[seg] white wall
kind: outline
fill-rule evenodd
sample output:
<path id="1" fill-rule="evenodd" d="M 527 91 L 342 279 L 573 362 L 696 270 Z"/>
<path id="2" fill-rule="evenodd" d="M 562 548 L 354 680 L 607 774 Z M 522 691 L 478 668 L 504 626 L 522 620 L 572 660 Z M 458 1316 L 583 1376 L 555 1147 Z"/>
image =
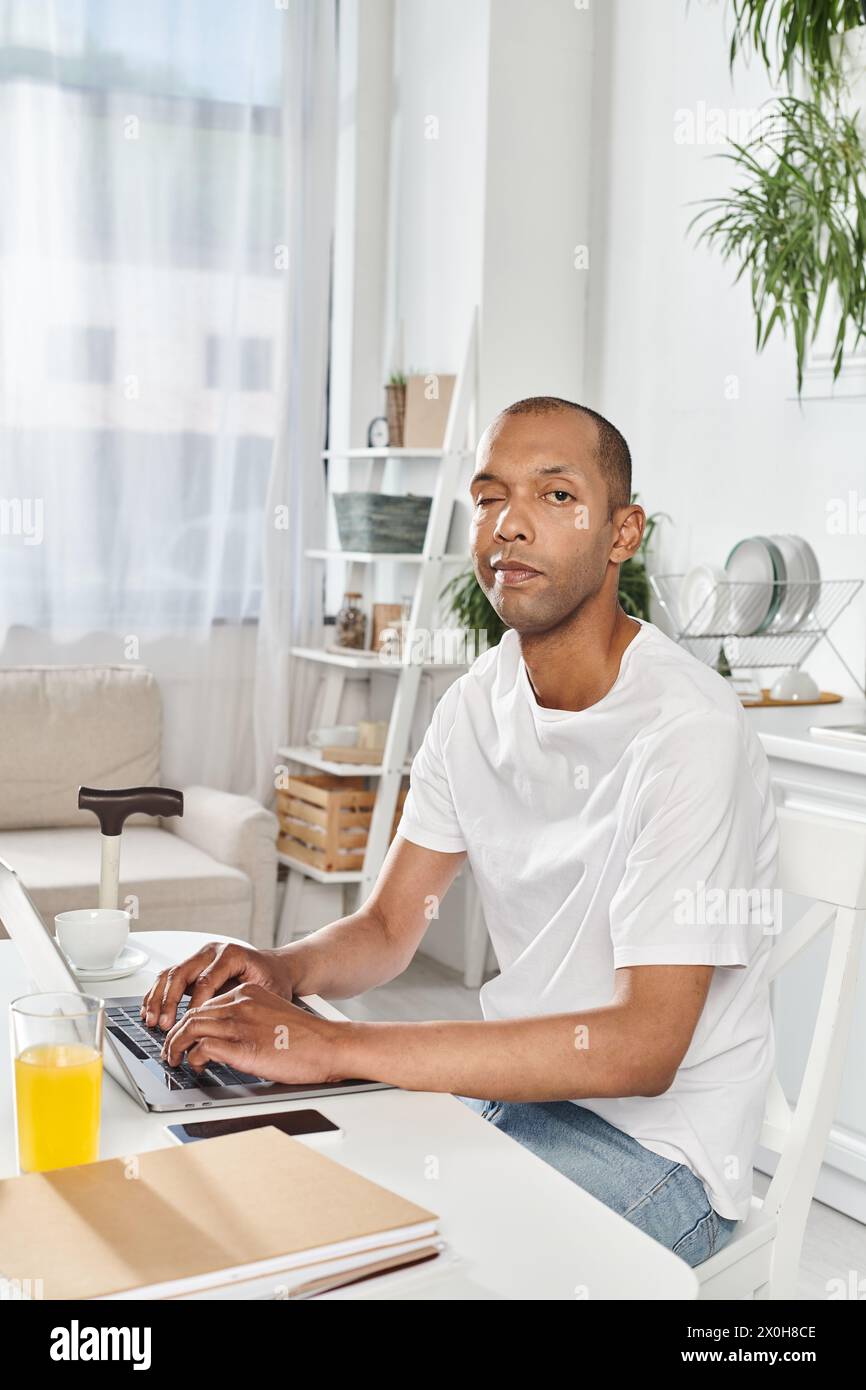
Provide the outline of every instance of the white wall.
<path id="1" fill-rule="evenodd" d="M 455 371 L 463 354 L 471 310 L 481 299 L 483 236 L 485 150 L 487 126 L 489 0 L 397 0 L 394 59 L 393 168 L 389 257 L 390 287 L 386 327 L 392 365 L 397 322 L 404 321 L 403 370 Z"/>
<path id="2" fill-rule="evenodd" d="M 640 0 L 609 0 L 597 13 L 593 126 L 593 210 L 588 331 L 590 344 L 586 399 L 621 427 L 633 450 L 636 487 L 646 507 L 670 512 L 675 524 L 661 534 L 657 568 L 679 570 L 701 561 L 723 562 L 732 544 L 744 535 L 789 531 L 804 535 L 814 547 L 825 578 L 866 577 L 866 536 L 830 536 L 826 526 L 828 503 L 853 489 L 866 496 L 866 399 L 796 401 L 793 345 L 773 340 L 760 357 L 754 350 L 754 327 L 747 284 L 732 288 L 734 272 L 715 252 L 695 248 L 685 232 L 697 200 L 725 193 L 731 177 L 718 153 L 721 144 L 677 143 L 674 130 L 689 133 L 680 112 L 693 112 L 696 135 L 713 136 L 713 110 L 737 113 L 755 108 L 771 93 L 762 68 L 755 62 L 728 75 L 726 5 L 648 5 Z M 861 594 L 833 631 L 834 640 L 862 682 L 866 668 L 866 595 Z M 806 664 L 824 687 L 852 694 L 854 686 L 825 643 Z"/>
<path id="3" fill-rule="evenodd" d="M 500 409 L 520 398 L 543 393 L 579 400 L 584 386 L 587 274 L 582 261 L 590 230 L 589 173 L 593 141 L 590 132 L 595 7 L 581 8 L 571 0 L 492 0 L 491 6 L 482 318 L 481 423 L 483 428 Z"/>

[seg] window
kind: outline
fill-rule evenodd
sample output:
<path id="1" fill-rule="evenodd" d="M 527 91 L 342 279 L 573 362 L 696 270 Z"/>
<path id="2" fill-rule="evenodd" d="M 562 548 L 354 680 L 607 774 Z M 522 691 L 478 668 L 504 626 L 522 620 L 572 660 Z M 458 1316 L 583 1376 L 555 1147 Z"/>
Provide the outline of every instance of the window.
<path id="1" fill-rule="evenodd" d="M 209 388 L 221 387 L 233 390 L 252 391 L 266 391 L 272 389 L 273 370 L 272 366 L 273 344 L 268 338 L 243 337 L 233 340 L 209 334 L 206 340 L 205 365 L 205 385 Z"/>
<path id="2" fill-rule="evenodd" d="M 277 417 L 275 387 L 283 312 L 284 162 L 281 145 L 282 9 L 240 0 L 213 0 L 58 0 L 51 6 L 8 0 L 0 10 L 0 206 L 0 504 L 10 521 L 0 529 L 0 622 L 126 626 L 149 619 L 157 626 L 255 618 L 259 606 L 263 513 Z M 40 540 L 13 520 L 36 514 L 42 522 Z"/>
<path id="3" fill-rule="evenodd" d="M 112 328 L 63 326 L 49 330 L 47 338 L 47 374 L 56 381 L 69 382 L 110 383 L 114 378 L 115 335 Z"/>

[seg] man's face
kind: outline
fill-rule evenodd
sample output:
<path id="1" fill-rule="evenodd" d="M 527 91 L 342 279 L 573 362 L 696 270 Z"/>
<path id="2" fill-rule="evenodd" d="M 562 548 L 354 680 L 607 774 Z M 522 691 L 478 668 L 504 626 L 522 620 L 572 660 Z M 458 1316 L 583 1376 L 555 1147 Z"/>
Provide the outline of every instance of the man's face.
<path id="1" fill-rule="evenodd" d="M 472 516 L 470 543 L 476 578 L 494 608 L 506 624 L 520 633 L 544 632 L 558 625 L 601 588 L 617 532 L 609 517 L 607 487 L 596 460 L 596 427 L 593 421 L 570 410 L 540 415 L 508 415 L 487 429 L 478 447 L 475 474 L 471 482 Z M 519 564 L 528 567 L 533 573 L 507 568 Z"/>

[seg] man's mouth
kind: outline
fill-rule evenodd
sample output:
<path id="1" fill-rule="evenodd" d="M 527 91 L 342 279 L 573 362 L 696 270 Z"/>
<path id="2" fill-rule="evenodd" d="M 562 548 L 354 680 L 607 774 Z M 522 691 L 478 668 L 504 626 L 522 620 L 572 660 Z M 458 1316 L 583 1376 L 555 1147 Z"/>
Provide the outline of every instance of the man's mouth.
<path id="1" fill-rule="evenodd" d="M 514 561 L 503 561 L 494 563 L 492 567 L 495 573 L 497 581 L 504 587 L 514 587 L 528 582 L 533 579 L 541 576 L 541 572 L 520 562 Z"/>

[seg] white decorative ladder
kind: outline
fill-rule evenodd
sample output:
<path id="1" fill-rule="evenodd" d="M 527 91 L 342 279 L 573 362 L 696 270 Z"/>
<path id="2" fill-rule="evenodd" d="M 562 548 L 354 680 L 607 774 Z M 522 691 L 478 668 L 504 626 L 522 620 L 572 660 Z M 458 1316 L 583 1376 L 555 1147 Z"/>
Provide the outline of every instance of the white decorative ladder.
<path id="1" fill-rule="evenodd" d="M 378 788 L 361 869 L 326 872 L 281 852 L 278 857 L 289 871 L 277 933 L 278 945 L 292 939 L 296 931 L 304 878 L 342 885 L 344 916 L 365 900 L 374 885 L 387 852 L 402 778 L 408 773 L 407 751 L 423 670 L 465 670 L 465 663 L 420 662 L 414 659 L 416 633 L 430 632 L 446 564 L 466 563 L 468 555 L 445 553 L 462 463 L 475 452 L 469 445 L 475 426 L 478 386 L 478 312 L 474 309 L 464 361 L 454 386 L 442 449 L 405 448 L 326 450 L 322 458 L 368 461 L 363 490 L 381 491 L 386 459 L 436 459 L 439 463 L 423 549 L 420 553 L 310 550 L 304 556 L 312 561 L 338 561 L 347 565 L 345 591 L 363 589 L 362 566 L 379 562 L 409 562 L 419 564 L 411 612 L 400 661 L 384 662 L 377 656 L 299 647 L 291 648 L 293 658 L 324 663 L 326 670 L 316 718 L 322 726 L 337 724 L 347 675 L 392 672 L 395 692 L 381 764 L 336 763 L 324 760 L 319 750 L 295 745 L 278 749 L 281 759 L 340 776 L 378 777 Z M 465 962 L 464 981 L 471 988 L 481 984 L 488 938 L 472 874 L 467 873 Z"/>

